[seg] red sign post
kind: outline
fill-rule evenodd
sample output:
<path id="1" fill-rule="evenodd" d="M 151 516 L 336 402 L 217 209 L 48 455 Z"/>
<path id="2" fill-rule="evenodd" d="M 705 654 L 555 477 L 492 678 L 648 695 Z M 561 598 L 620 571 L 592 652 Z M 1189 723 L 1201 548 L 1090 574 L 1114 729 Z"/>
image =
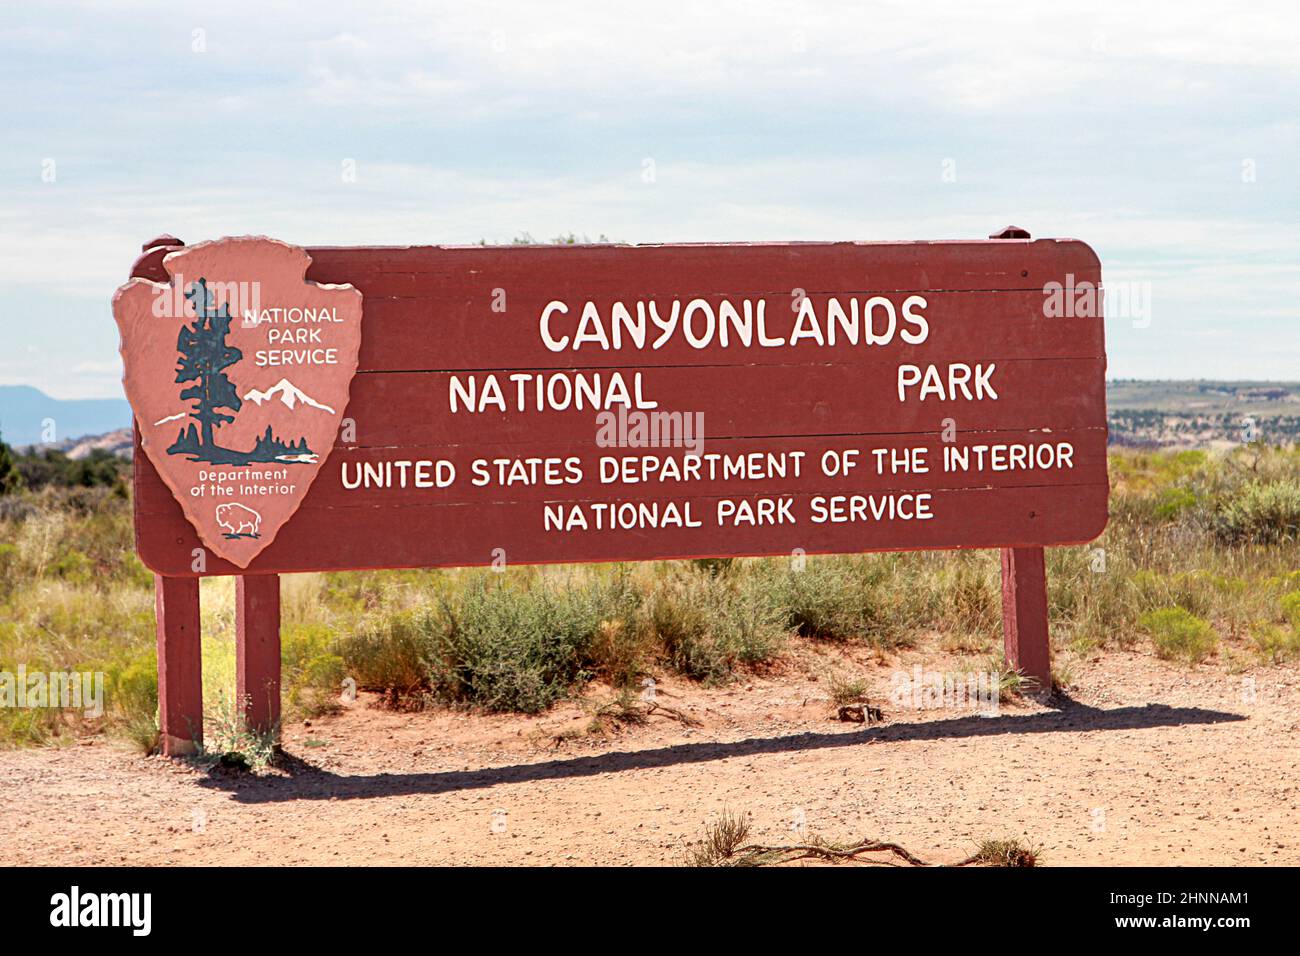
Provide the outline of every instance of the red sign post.
<path id="1" fill-rule="evenodd" d="M 486 565 L 988 547 L 1003 549 L 1004 627 L 1008 658 L 1042 683 L 1050 682 L 1042 548 L 1096 538 L 1107 520 L 1105 369 L 1099 261 L 1085 244 L 1008 231 L 992 240 L 970 242 L 538 247 L 319 248 L 305 250 L 307 285 L 361 298 L 356 374 L 322 373 L 317 391 L 340 381 L 348 400 L 325 402 L 289 373 L 293 387 L 333 411 L 333 449 L 309 443 L 314 459 L 271 468 L 316 467 L 275 536 L 253 554 L 233 553 L 183 509 L 147 441 L 150 415 L 136 403 L 138 457 L 135 474 L 136 546 L 158 577 L 164 749 L 179 754 L 198 739 L 196 595 L 180 581 L 207 574 L 238 574 L 240 681 L 252 722 L 269 727 L 278 719 L 278 573 L 330 569 Z M 180 242 L 166 237 L 148 245 L 132 274 L 150 283 L 174 284 Z M 227 486 L 251 489 L 241 469 L 268 470 L 257 462 L 223 466 Z M 129 387 L 136 331 L 123 332 Z M 238 536 L 241 514 L 224 515 Z"/>

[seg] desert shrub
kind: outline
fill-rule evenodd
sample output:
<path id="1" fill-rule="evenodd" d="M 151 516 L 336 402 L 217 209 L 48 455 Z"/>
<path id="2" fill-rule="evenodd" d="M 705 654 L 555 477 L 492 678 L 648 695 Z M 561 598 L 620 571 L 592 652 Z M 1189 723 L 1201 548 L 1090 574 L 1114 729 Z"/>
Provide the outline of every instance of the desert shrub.
<path id="1" fill-rule="evenodd" d="M 349 611 L 361 613 L 377 610 L 381 605 L 382 585 L 385 578 L 382 572 L 368 571 L 364 572 L 330 572 L 323 575 L 321 598 L 324 603 L 333 608 L 343 608 Z"/>
<path id="2" fill-rule="evenodd" d="M 123 667 L 110 671 L 107 675 L 107 708 L 114 726 L 144 754 L 155 752 L 159 744 L 158 707 L 158 684 L 156 651 L 143 654 Z"/>
<path id="3" fill-rule="evenodd" d="M 704 595 L 709 588 L 703 580 L 697 581 L 682 576 L 659 584 L 649 597 L 645 606 L 646 624 L 649 632 L 662 648 L 667 659 L 674 668 L 692 677 L 721 679 L 730 673 L 720 654 L 709 655 L 710 660 L 705 661 L 705 649 L 709 642 L 710 608 L 715 604 Z"/>
<path id="4" fill-rule="evenodd" d="M 0 498 L 15 496 L 24 488 L 24 482 L 16 463 L 14 452 L 3 440 L 0 435 Z"/>
<path id="5" fill-rule="evenodd" d="M 71 549 L 63 552 L 52 560 L 48 568 L 48 574 L 79 584 L 89 584 L 94 578 L 94 567 L 87 555 L 75 549 Z"/>
<path id="6" fill-rule="evenodd" d="M 593 643 L 602 623 L 611 620 L 610 606 L 617 598 L 598 582 L 584 586 L 539 584 L 526 589 L 505 581 L 491 583 L 482 576 L 469 584 L 458 603 L 444 602 L 439 626 L 435 630 L 428 673 L 433 694 L 444 701 L 475 704 L 491 711 L 541 712 L 593 675 L 589 667 Z"/>
<path id="7" fill-rule="evenodd" d="M 313 717 L 336 710 L 345 671 L 344 659 L 335 649 L 334 631 L 322 624 L 299 624 L 282 627 L 282 685 L 285 690 L 286 712 L 296 716 Z"/>
<path id="8" fill-rule="evenodd" d="M 995 838 L 980 840 L 969 860 L 983 866 L 1017 868 L 1038 866 L 1042 855 L 1042 847 L 1027 844 L 1016 838 Z"/>
<path id="9" fill-rule="evenodd" d="M 954 554 L 945 552 L 932 553 L 917 552 L 864 556 L 861 571 L 874 597 L 873 611 L 875 626 L 871 634 L 872 642 L 883 647 L 897 648 L 911 645 L 917 635 L 927 629 L 940 628 L 943 623 L 946 605 L 941 583 L 947 562 L 954 559 Z"/>
<path id="10" fill-rule="evenodd" d="M 108 660 L 83 659 L 75 662 L 60 659 L 52 648 L 30 648 L 36 653 L 22 661 L 28 679 L 37 672 L 49 675 L 43 691 L 47 695 L 43 706 L 16 708 L 0 707 L 0 745 L 13 746 L 49 743 L 72 735 L 108 729 L 136 743 L 144 753 L 152 752 L 157 743 L 157 687 L 156 658 L 152 651 L 142 653 L 132 648 L 120 649 L 118 657 Z M 71 674 L 81 690 L 82 674 L 90 674 L 102 695 L 102 714 L 90 712 L 94 698 L 86 696 L 61 697 L 54 682 L 56 673 Z M 0 659 L 0 670 L 16 676 L 19 665 L 11 660 Z"/>
<path id="11" fill-rule="evenodd" d="M 109 672 L 107 681 L 110 695 L 109 706 L 119 718 L 128 719 L 141 715 L 153 717 L 158 709 L 158 684 L 156 651 L 150 650 L 126 664 Z"/>
<path id="12" fill-rule="evenodd" d="M 61 722 L 60 711 L 49 708 L 16 708 L 5 707 L 0 709 L 0 746 L 19 747 L 46 744 L 58 737 L 61 731 Z"/>
<path id="13" fill-rule="evenodd" d="M 774 612 L 764 597 L 750 588 L 729 595 L 723 609 L 726 618 L 715 625 L 715 635 L 718 647 L 725 650 L 733 665 L 750 666 L 771 661 L 783 650 L 788 633 L 778 614 Z"/>
<path id="14" fill-rule="evenodd" d="M 1186 487 L 1170 487 L 1161 490 L 1156 496 L 1153 509 L 1153 515 L 1157 520 L 1166 521 L 1174 520 L 1196 508 L 1198 504 L 1198 499 L 1195 493 Z"/>
<path id="15" fill-rule="evenodd" d="M 841 707 L 865 701 L 868 689 L 868 683 L 866 679 L 859 677 L 847 677 L 837 672 L 831 672 L 827 678 L 828 696 L 833 707 Z"/>
<path id="16" fill-rule="evenodd" d="M 1288 572 L 1269 576 L 1264 582 L 1267 587 L 1284 592 L 1288 592 L 1300 588 L 1300 570 Z"/>
<path id="17" fill-rule="evenodd" d="M 686 858 L 686 865 L 700 867 L 719 867 L 731 865 L 737 850 L 748 842 L 750 831 L 749 814 L 733 813 L 724 808 L 717 819 L 707 824 L 700 844 L 690 850 Z"/>
<path id="18" fill-rule="evenodd" d="M 1150 634 L 1158 656 L 1167 659 L 1179 659 L 1193 664 L 1203 660 L 1216 650 L 1217 637 L 1209 623 L 1180 607 L 1169 607 L 1145 613 L 1140 619 L 1140 626 Z"/>
<path id="19" fill-rule="evenodd" d="M 730 679 L 738 668 L 767 661 L 778 653 L 786 636 L 785 615 L 781 608 L 775 607 L 755 576 L 748 576 L 745 584 L 698 573 L 681 573 L 664 580 L 646 600 L 644 622 L 672 667 L 690 678 L 710 683 L 720 683 Z"/>
<path id="20" fill-rule="evenodd" d="M 437 606 L 427 606 L 393 613 L 375 614 L 352 632 L 341 637 L 337 643 L 336 654 L 341 658 L 344 672 L 355 680 L 359 688 L 383 693 L 394 701 L 418 695 L 428 684 L 428 664 L 439 636 L 446 628 L 445 617 Z"/>
<path id="21" fill-rule="evenodd" d="M 804 636 L 832 640 L 863 640 L 883 648 L 909 645 L 917 633 L 944 620 L 945 600 L 941 585 L 947 555 L 915 553 L 806 558 L 801 564 L 778 558 L 755 563 L 745 585 L 761 589 L 788 629 Z"/>
<path id="22" fill-rule="evenodd" d="M 646 629 L 623 617 L 601 620 L 592 639 L 589 654 L 593 671 L 616 688 L 627 688 L 633 686 L 650 665 L 655 655 L 655 647 Z"/>
<path id="23" fill-rule="evenodd" d="M 1028 693 L 1035 693 L 1052 688 L 1041 688 L 1039 680 L 1025 674 L 1009 662 L 1002 650 L 987 656 L 981 671 L 988 675 L 991 693 L 996 694 L 998 702 L 1007 703 Z M 962 682 L 962 675 L 955 675 L 959 688 Z"/>
<path id="24" fill-rule="evenodd" d="M 141 708 L 152 719 L 157 700 L 138 709 L 131 706 L 136 697 L 129 685 L 124 692 L 120 678 L 143 656 L 151 655 L 154 643 L 151 594 L 100 580 L 86 575 L 34 577 L 19 544 L 8 556 L 24 565 L 9 587 L 10 594 L 0 594 L 0 669 L 14 673 L 21 664 L 29 672 L 104 672 L 105 719 L 87 720 L 84 710 L 53 707 L 37 708 L 0 708 L 0 746 L 48 742 L 71 734 L 124 728 Z M 141 664 L 127 675 L 134 678 L 146 664 Z"/>
<path id="25" fill-rule="evenodd" d="M 1256 648 L 1261 657 L 1270 662 L 1275 663 L 1300 658 L 1300 626 L 1284 627 L 1269 623 L 1262 623 L 1252 628 L 1252 637 Z"/>
<path id="26" fill-rule="evenodd" d="M 1221 502 L 1214 517 L 1214 529 L 1219 538 L 1226 544 L 1257 544 L 1268 545 L 1300 539 L 1300 482 L 1293 480 L 1281 480 L 1273 482 L 1253 481 Z"/>
<path id="27" fill-rule="evenodd" d="M 200 763 L 210 765 L 220 764 L 226 767 L 248 770 L 261 769 L 274 765 L 277 759 L 279 726 L 262 729 L 248 726 L 245 720 L 243 702 L 237 700 L 233 693 L 221 693 L 216 698 L 205 701 L 205 725 L 202 745 L 195 759 Z"/>
<path id="28" fill-rule="evenodd" d="M 832 640 L 847 640 L 861 637 L 873 630 L 875 620 L 872 610 L 870 588 L 848 562 L 832 559 L 812 558 L 797 566 L 783 561 L 768 566 L 764 582 L 774 608 L 783 616 L 786 626 L 802 636 Z"/>
<path id="29" fill-rule="evenodd" d="M 1113 495 L 1111 506 L 1112 519 L 1131 526 L 1148 527 L 1163 525 L 1194 517 L 1202 501 L 1193 490 L 1184 486 L 1174 486 L 1145 491 Z"/>
<path id="30" fill-rule="evenodd" d="M 642 589 L 635 584 L 631 566 L 616 565 L 611 569 L 587 569 L 593 579 L 584 586 L 599 619 L 587 645 L 587 667 L 596 676 L 602 677 L 616 687 L 625 688 L 634 685 L 653 663 L 657 650 L 650 636 L 640 624 L 640 611 L 643 600 Z"/>
<path id="31" fill-rule="evenodd" d="M 435 603 L 454 594 L 459 572 L 421 569 L 378 571 L 334 572 L 309 576 L 314 580 L 309 589 L 317 592 L 316 603 L 329 609 L 333 617 L 362 618 L 368 615 L 397 612 Z"/>
<path id="32" fill-rule="evenodd" d="M 128 461 L 102 449 L 95 449 L 81 459 L 71 459 L 64 452 L 45 448 L 15 456 L 16 466 L 26 488 L 36 490 L 51 486 L 66 488 L 105 489 L 125 494 L 125 480 L 130 468 Z"/>
<path id="33" fill-rule="evenodd" d="M 1294 627 L 1300 629 L 1300 589 L 1283 595 L 1279 603 L 1282 616 Z"/>
<path id="34" fill-rule="evenodd" d="M 121 554 L 121 562 L 117 570 L 117 577 L 128 587 L 152 592 L 155 584 L 155 573 L 144 565 L 133 549 Z"/>

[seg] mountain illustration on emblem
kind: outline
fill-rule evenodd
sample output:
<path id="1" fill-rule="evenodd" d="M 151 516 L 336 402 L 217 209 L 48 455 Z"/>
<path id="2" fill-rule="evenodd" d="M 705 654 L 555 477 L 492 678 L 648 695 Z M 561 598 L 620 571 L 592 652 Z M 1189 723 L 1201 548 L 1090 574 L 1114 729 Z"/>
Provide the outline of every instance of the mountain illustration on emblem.
<path id="1" fill-rule="evenodd" d="M 225 371 L 243 359 L 243 352 L 227 342 L 232 320 L 228 305 L 218 306 L 204 278 L 200 278 L 184 293 L 195 309 L 194 324 L 182 326 L 177 339 L 178 358 L 175 379 L 176 384 L 194 383 L 180 391 L 180 400 L 195 402 L 190 410 L 172 418 L 189 416 L 194 421 L 181 429 L 175 442 L 167 448 L 167 454 L 186 456 L 190 461 L 230 465 L 277 462 L 286 463 L 311 463 L 317 458 L 304 437 L 286 440 L 273 434 L 271 425 L 257 438 L 253 448 L 247 451 L 225 448 L 218 444 L 216 433 L 223 425 L 234 422 L 246 398 L 258 406 L 276 394 L 292 410 L 298 403 L 332 411 L 311 399 L 284 379 L 263 393 L 253 388 L 242 399 Z"/>
<path id="2" fill-rule="evenodd" d="M 259 406 L 265 402 L 278 397 L 283 404 L 292 410 L 299 404 L 321 410 L 334 415 L 334 409 L 313 399 L 287 379 L 282 377 L 276 384 L 265 390 L 252 389 L 242 396 L 244 401 L 252 401 Z"/>

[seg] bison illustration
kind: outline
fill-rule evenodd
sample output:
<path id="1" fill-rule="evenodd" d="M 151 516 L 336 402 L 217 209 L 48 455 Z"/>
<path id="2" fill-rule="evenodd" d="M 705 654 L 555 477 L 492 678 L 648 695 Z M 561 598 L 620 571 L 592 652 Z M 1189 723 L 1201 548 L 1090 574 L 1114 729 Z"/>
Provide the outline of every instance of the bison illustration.
<path id="1" fill-rule="evenodd" d="M 217 506 L 215 514 L 217 524 L 224 530 L 226 538 L 230 539 L 246 537 L 255 538 L 261 537 L 259 532 L 261 517 L 259 513 L 239 503 L 224 503 Z"/>

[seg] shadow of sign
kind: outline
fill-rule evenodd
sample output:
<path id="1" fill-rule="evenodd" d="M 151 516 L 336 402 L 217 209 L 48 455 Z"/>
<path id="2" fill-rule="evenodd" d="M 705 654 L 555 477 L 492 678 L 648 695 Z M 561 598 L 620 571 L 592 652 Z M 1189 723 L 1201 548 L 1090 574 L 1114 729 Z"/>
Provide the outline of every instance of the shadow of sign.
<path id="1" fill-rule="evenodd" d="M 1051 712 L 990 718 L 969 716 L 919 723 L 897 724 L 839 733 L 805 733 L 728 742 L 699 742 L 465 771 L 399 774 L 342 775 L 327 771 L 286 753 L 281 765 L 290 772 L 290 777 L 258 777 L 246 773 L 212 772 L 199 785 L 230 792 L 237 802 L 252 804 L 299 800 L 362 799 L 421 794 L 433 795 L 545 780 L 576 778 L 745 757 L 892 742 L 972 738 L 1016 734 L 1115 731 L 1223 723 L 1247 720 L 1246 716 L 1228 712 L 1154 704 L 1108 709 L 1100 709 L 1065 699 Z"/>

